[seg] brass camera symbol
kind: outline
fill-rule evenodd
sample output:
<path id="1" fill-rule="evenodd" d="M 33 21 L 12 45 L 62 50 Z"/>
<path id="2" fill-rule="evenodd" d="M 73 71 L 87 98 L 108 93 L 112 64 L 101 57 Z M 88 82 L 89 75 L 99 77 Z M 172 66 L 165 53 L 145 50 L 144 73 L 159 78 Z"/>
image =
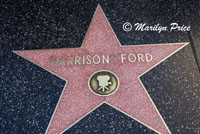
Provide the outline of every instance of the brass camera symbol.
<path id="1" fill-rule="evenodd" d="M 110 71 L 106 70 L 102 70 L 98 71 L 92 74 L 89 79 L 88 84 L 90 90 L 95 94 L 101 96 L 107 96 L 112 94 L 117 91 L 117 90 L 119 86 L 119 80 L 117 76 L 117 75 Z"/>

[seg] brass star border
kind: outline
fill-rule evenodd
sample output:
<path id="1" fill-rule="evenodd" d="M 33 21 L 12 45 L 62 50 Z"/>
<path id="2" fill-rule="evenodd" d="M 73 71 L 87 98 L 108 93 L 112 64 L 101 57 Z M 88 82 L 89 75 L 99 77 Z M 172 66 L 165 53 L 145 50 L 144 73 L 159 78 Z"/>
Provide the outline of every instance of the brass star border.
<path id="1" fill-rule="evenodd" d="M 62 133 L 71 127 L 97 108 L 104 103 L 108 104 L 110 106 L 118 110 L 119 111 L 132 118 L 133 119 L 146 126 L 149 128 L 160 134 L 162 133 L 171 133 L 169 129 L 159 112 L 155 104 L 151 98 L 139 77 L 140 77 L 150 71 L 150 70 L 171 56 L 190 43 L 187 42 L 183 42 L 183 43 L 166 43 L 167 44 L 126 45 L 123 47 L 115 34 L 101 7 L 98 5 L 88 29 L 88 30 L 82 44 L 81 47 L 78 48 L 47 49 L 47 50 L 43 49 L 42 50 L 19 50 L 19 51 L 12 51 L 18 55 L 29 61 L 41 67 L 51 73 L 66 81 L 64 88 L 60 96 L 58 103 L 57 104 L 47 129 L 45 133 Z M 85 113 L 75 118 L 75 116 L 72 122 L 63 126 L 62 128 L 59 128 L 62 122 L 60 124 L 56 122 L 56 123 L 53 122 L 54 121 L 54 117 L 59 119 L 62 119 L 61 116 L 58 115 L 60 110 L 60 112 L 64 112 L 62 111 L 62 106 L 59 107 L 59 105 L 64 105 L 64 102 L 62 100 L 65 100 L 66 94 L 64 94 L 64 91 L 69 90 L 67 87 L 68 86 L 68 82 L 70 86 L 68 87 L 72 88 L 70 82 L 71 79 L 67 79 L 68 76 L 68 72 L 64 72 L 65 74 L 63 74 L 62 69 L 70 72 L 70 67 L 72 68 L 77 68 L 77 66 L 69 66 L 64 68 L 64 67 L 61 68 L 57 66 L 57 70 L 59 68 L 59 71 L 55 71 L 55 66 L 49 66 L 48 60 L 47 62 L 44 55 L 47 55 L 49 59 L 49 56 L 52 56 L 53 54 L 58 54 L 59 55 L 61 53 L 69 52 L 69 54 L 73 54 L 76 52 L 83 55 L 85 51 L 90 54 L 95 52 L 97 53 L 107 52 L 107 50 L 111 50 L 115 52 L 112 52 L 110 54 L 116 53 L 115 54 L 120 54 L 116 52 L 119 50 L 121 52 L 133 51 L 135 52 L 137 51 L 139 52 L 144 50 L 144 51 L 151 50 L 152 53 L 154 53 L 154 51 L 163 50 L 163 49 L 167 51 L 166 53 L 162 51 L 164 54 L 161 54 L 159 56 L 154 59 L 158 61 L 155 61 L 155 63 L 151 63 L 152 65 L 143 64 L 147 66 L 143 66 L 144 69 L 143 73 L 140 73 L 140 75 L 137 76 L 137 80 L 133 81 L 134 82 L 138 80 L 147 96 L 146 100 L 148 99 L 154 108 L 154 109 L 158 115 L 164 125 L 165 128 L 159 130 L 152 127 L 153 124 L 153 127 L 155 124 L 150 121 L 149 122 L 145 118 L 144 121 L 141 121 L 143 117 L 140 117 L 140 119 L 133 117 L 133 113 L 130 114 L 124 111 L 123 111 L 123 107 L 115 103 L 114 101 L 116 98 L 114 98 L 112 96 L 106 100 L 106 98 L 104 100 L 101 100 L 102 98 L 98 98 L 102 96 L 95 96 L 92 92 L 92 94 L 99 99 L 101 101 L 97 102 L 95 104 L 92 104 L 89 106 L 89 110 L 87 108 L 88 112 Z M 97 67 L 96 65 L 91 65 L 91 67 L 93 71 L 90 71 L 90 73 L 84 75 L 87 76 L 88 79 L 88 75 L 91 75 L 92 73 L 99 70 L 111 70 L 116 73 L 117 71 L 116 67 L 112 67 L 113 70 L 108 67 L 107 68 L 105 64 L 99 65 Z M 123 81 L 122 74 L 118 73 L 117 75 L 119 75 L 121 77 L 119 78 L 120 80 Z M 53 128 L 55 126 L 56 123 L 58 124 L 58 130 L 56 130 Z M 89 89 L 87 89 L 88 91 L 85 91 L 86 89 L 82 91 L 86 92 L 86 94 L 91 94 L 87 92 L 91 92 Z M 128 65 L 128 67 L 133 67 L 129 63 L 123 63 Z M 119 91 L 116 92 L 113 96 L 117 96 Z M 101 47 L 98 46 L 98 44 L 103 45 Z M 119 61 L 116 60 L 115 63 L 119 63 Z M 134 71 L 138 71 L 140 68 L 135 68 L 138 69 Z M 49 132 L 49 129 L 51 129 L 53 131 Z M 78 68 L 81 70 L 82 66 Z M 111 44 L 111 46 L 105 44 Z M 140 64 L 144 63 L 137 64 L 140 67 Z M 71 72 L 75 73 L 71 69 Z M 147 122 L 151 125 L 149 125 L 145 122 Z M 117 43 L 119 46 L 116 46 Z M 120 83 L 120 86 L 123 85 Z M 51 126 L 52 123 L 55 123 Z M 91 39 L 95 39 L 95 41 Z M 37 56 L 40 55 L 39 58 Z M 118 90 L 122 90 L 122 89 L 118 89 Z M 44 58 L 41 55 L 44 56 Z M 131 78 L 127 76 L 128 78 Z M 71 78 L 73 78 L 73 76 Z M 65 129 L 63 129 L 65 127 Z"/>

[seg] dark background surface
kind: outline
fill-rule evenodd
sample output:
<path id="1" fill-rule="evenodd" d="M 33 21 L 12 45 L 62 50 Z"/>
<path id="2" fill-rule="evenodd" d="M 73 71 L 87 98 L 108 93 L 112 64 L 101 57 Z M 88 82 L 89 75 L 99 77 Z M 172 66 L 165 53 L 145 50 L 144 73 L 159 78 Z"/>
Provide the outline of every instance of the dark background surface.
<path id="1" fill-rule="evenodd" d="M 180 51 L 141 77 L 144 84 L 166 123 L 173 134 L 200 134 L 200 75 L 199 71 L 200 55 L 200 3 L 198 0 L 194 1 L 170 1 L 162 0 L 158 1 L 142 0 L 105 1 L 105 0 L 94 1 L 68 0 L 47 1 L 43 0 L 39 1 L 33 0 L 22 0 L 18 1 L 0 0 L 0 134 L 44 134 L 63 88 L 66 82 L 37 66 L 11 52 L 13 50 L 23 50 L 42 49 L 80 47 L 86 33 L 93 15 L 99 2 L 122 45 L 167 43 L 190 42 L 190 44 Z M 136 124 L 140 124 L 110 107 L 105 105 L 104 110 L 110 112 L 97 112 L 103 109 L 100 107 L 70 129 L 68 133 L 87 134 L 91 130 L 98 134 L 115 134 L 132 133 L 131 128 L 134 129 Z M 191 25 L 191 32 L 147 32 L 135 31 L 125 32 L 122 28 L 123 23 L 128 21 L 133 24 L 138 22 L 150 25 L 160 24 L 169 26 L 173 21 L 182 25 Z M 109 113 L 113 113 L 116 118 L 107 118 Z M 102 122 L 95 125 L 90 119 Z M 143 126 L 142 130 L 147 133 L 150 131 Z M 105 127 L 103 121 L 110 127 Z M 111 124 L 113 121 L 115 125 Z"/>

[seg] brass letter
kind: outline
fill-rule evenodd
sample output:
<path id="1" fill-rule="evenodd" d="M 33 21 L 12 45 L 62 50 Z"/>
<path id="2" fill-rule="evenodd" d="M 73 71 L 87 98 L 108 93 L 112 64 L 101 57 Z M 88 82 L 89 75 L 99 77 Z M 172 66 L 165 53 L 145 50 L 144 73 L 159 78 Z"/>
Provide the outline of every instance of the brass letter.
<path id="1" fill-rule="evenodd" d="M 129 54 L 128 57 L 129 62 L 135 62 L 136 61 L 136 57 L 135 54 Z M 133 59 L 131 61 L 131 56 L 133 56 Z"/>
<path id="2" fill-rule="evenodd" d="M 57 62 L 57 57 L 51 56 L 50 59 L 50 65 L 58 63 Z"/>
<path id="3" fill-rule="evenodd" d="M 61 57 L 59 63 L 59 65 L 65 65 L 65 61 L 64 57 Z"/>
<path id="4" fill-rule="evenodd" d="M 87 62 L 85 63 L 90 64 L 91 64 L 91 56 L 89 55 L 86 56 Z"/>
<path id="5" fill-rule="evenodd" d="M 153 56 L 150 54 L 146 53 L 145 55 L 146 59 L 146 62 L 151 62 L 153 60 Z"/>
<path id="6" fill-rule="evenodd" d="M 102 58 L 103 62 L 103 65 L 105 60 L 108 65 L 109 63 L 109 56 L 108 54 L 106 58 L 103 54 Z"/>
<path id="7" fill-rule="evenodd" d="M 138 54 L 138 62 L 142 61 L 143 62 L 144 62 L 144 58 L 143 60 L 144 55 L 142 54 Z"/>
<path id="8" fill-rule="evenodd" d="M 123 64 L 124 60 L 125 59 L 127 58 L 123 56 L 126 56 L 126 54 L 121 54 L 121 61 Z"/>
<path id="9" fill-rule="evenodd" d="M 93 58 L 93 63 L 95 64 L 99 64 L 101 60 L 99 56 L 98 55 L 94 55 Z M 98 59 L 97 63 L 96 61 L 95 63 L 95 57 L 99 58 Z"/>
<path id="10" fill-rule="evenodd" d="M 67 65 L 71 64 L 72 66 L 73 64 L 73 57 L 67 56 Z"/>
<path id="11" fill-rule="evenodd" d="M 81 64 L 80 61 L 81 57 L 77 56 L 75 56 L 75 64 L 78 64 L 76 63 Z"/>

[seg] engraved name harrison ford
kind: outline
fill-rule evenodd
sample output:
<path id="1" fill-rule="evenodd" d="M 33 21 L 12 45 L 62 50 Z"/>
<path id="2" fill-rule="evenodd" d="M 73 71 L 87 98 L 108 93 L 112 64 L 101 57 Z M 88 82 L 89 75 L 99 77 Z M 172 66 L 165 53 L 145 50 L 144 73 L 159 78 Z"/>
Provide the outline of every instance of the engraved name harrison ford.
<path id="1" fill-rule="evenodd" d="M 112 60 L 116 60 L 117 63 L 133 63 L 140 62 L 147 63 L 152 61 L 153 60 L 153 56 L 151 54 L 147 53 L 130 53 L 128 54 L 120 54 L 116 56 L 110 55 L 91 55 L 77 56 L 79 55 L 71 56 L 51 56 L 49 59 L 49 65 L 70 65 L 75 65 L 98 64 L 108 64 L 112 62 Z"/>

